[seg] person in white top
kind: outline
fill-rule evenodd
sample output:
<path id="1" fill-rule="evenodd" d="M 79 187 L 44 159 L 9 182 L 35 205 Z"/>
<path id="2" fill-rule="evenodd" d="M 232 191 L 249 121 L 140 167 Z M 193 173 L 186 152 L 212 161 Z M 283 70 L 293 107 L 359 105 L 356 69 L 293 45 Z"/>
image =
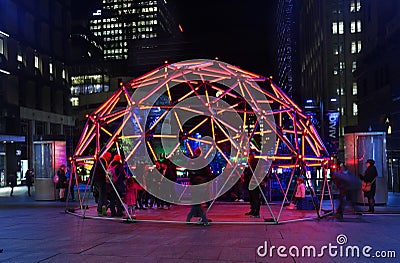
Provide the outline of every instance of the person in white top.
<path id="1" fill-rule="evenodd" d="M 305 198 L 305 192 L 306 188 L 304 183 L 304 179 L 302 177 L 298 177 L 296 183 L 297 183 L 295 196 L 293 200 L 288 207 L 288 209 L 294 209 L 297 202 L 302 199 Z"/>

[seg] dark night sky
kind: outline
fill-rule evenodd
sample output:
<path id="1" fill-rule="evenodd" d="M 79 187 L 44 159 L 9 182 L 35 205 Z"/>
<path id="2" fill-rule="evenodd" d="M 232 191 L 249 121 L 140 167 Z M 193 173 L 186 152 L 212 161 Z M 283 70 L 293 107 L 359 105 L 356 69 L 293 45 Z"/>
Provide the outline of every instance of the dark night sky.
<path id="1" fill-rule="evenodd" d="M 247 70 L 266 76 L 275 75 L 276 69 L 276 61 L 274 23 L 274 12 L 277 0 L 253 0 L 249 1 L 237 0 L 204 0 L 200 1 L 178 0 L 169 0 L 169 2 L 174 8 L 173 13 L 177 14 L 176 21 L 183 26 L 185 37 L 198 46 L 202 54 L 198 54 L 198 57 L 192 58 L 207 58 L 212 59 L 217 56 L 220 60 L 240 67 Z M 72 10 L 79 10 L 72 17 L 89 17 L 92 12 L 101 7 L 101 0 L 72 0 Z"/>

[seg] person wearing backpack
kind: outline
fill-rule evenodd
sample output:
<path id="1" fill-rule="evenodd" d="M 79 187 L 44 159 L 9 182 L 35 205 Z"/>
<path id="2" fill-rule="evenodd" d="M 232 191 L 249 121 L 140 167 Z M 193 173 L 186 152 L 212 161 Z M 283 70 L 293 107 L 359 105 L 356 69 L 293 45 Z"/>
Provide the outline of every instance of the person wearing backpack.
<path id="1" fill-rule="evenodd" d="M 125 193 L 126 188 L 125 183 L 125 172 L 121 158 L 121 156 L 117 154 L 113 159 L 109 166 L 108 171 L 109 180 L 112 180 L 114 187 L 111 186 L 110 195 L 110 206 L 111 216 L 113 217 L 117 216 L 118 217 L 123 217 L 123 204 L 121 201 Z"/>

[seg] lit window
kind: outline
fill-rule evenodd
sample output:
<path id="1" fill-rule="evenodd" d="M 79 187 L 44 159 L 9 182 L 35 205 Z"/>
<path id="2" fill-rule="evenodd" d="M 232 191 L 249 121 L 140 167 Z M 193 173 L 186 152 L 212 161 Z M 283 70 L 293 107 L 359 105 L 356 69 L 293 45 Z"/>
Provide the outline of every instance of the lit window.
<path id="1" fill-rule="evenodd" d="M 66 73 L 65 69 L 62 69 L 62 78 L 65 79 L 66 79 Z"/>
<path id="2" fill-rule="evenodd" d="M 354 72 L 356 70 L 357 66 L 357 62 L 355 61 L 353 61 L 352 64 L 352 72 Z"/>
<path id="3" fill-rule="evenodd" d="M 358 114 L 358 107 L 357 103 L 353 102 L 353 116 L 357 116 Z"/>
<path id="4" fill-rule="evenodd" d="M 52 75 L 54 73 L 53 68 L 53 63 L 51 62 L 49 62 L 49 74 Z"/>
<path id="5" fill-rule="evenodd" d="M 334 44 L 334 48 L 333 51 L 334 55 L 338 55 L 343 53 L 343 45 L 342 43 L 338 45 L 336 44 Z"/>
<path id="6" fill-rule="evenodd" d="M 350 28 L 350 32 L 352 33 L 361 32 L 361 20 L 356 20 L 358 21 L 351 21 Z"/>
<path id="7" fill-rule="evenodd" d="M 332 25 L 332 32 L 333 34 L 337 34 L 337 22 L 333 22 Z"/>
<path id="8" fill-rule="evenodd" d="M 39 58 L 37 54 L 35 54 L 34 61 L 34 67 L 38 69 L 39 67 Z"/>
<path id="9" fill-rule="evenodd" d="M 351 54 L 353 54 L 357 53 L 357 45 L 356 41 L 352 41 L 351 44 Z"/>
<path id="10" fill-rule="evenodd" d="M 352 89 L 352 95 L 357 95 L 358 91 L 357 82 L 353 82 Z"/>
<path id="11" fill-rule="evenodd" d="M 359 12 L 361 8 L 361 1 L 359 0 L 352 0 L 350 4 L 350 12 Z"/>
<path id="12" fill-rule="evenodd" d="M 341 71 L 345 69 L 345 62 L 343 61 L 342 60 L 339 64 L 339 68 Z"/>
<path id="13" fill-rule="evenodd" d="M 357 20 L 357 32 L 361 32 L 361 20 Z"/>
<path id="14" fill-rule="evenodd" d="M 342 21 L 340 21 L 338 25 L 339 27 L 338 33 L 340 34 L 344 34 L 344 22 Z"/>
<path id="15" fill-rule="evenodd" d="M 17 61 L 19 62 L 23 62 L 23 58 L 21 49 L 19 48 L 18 47 L 17 56 Z"/>
<path id="16" fill-rule="evenodd" d="M 352 41 L 351 44 L 351 54 L 360 53 L 361 49 L 361 42 L 360 40 L 358 41 Z"/>
<path id="17" fill-rule="evenodd" d="M 350 12 L 355 12 L 356 11 L 356 7 L 355 0 L 352 0 L 350 4 Z"/>
<path id="18" fill-rule="evenodd" d="M 4 39 L 0 37 L 0 54 L 4 54 Z"/>
<path id="19" fill-rule="evenodd" d="M 77 97 L 73 97 L 69 100 L 71 101 L 71 105 L 75 107 L 79 106 L 79 98 Z"/>
<path id="20" fill-rule="evenodd" d="M 355 21 L 351 21 L 350 27 L 350 31 L 351 33 L 355 33 L 356 31 L 356 22 Z"/>
<path id="21" fill-rule="evenodd" d="M 342 116 L 345 116 L 345 108 L 343 107 L 341 107 L 341 111 L 340 111 Z"/>
<path id="22" fill-rule="evenodd" d="M 344 88 L 342 87 L 336 89 L 336 94 L 339 96 L 343 96 L 344 94 Z"/>

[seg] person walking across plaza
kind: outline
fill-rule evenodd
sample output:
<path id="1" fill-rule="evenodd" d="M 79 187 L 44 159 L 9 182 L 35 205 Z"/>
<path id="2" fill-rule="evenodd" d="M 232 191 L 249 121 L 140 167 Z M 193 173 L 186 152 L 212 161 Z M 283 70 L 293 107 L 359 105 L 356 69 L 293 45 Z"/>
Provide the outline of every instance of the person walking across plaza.
<path id="1" fill-rule="evenodd" d="M 10 195 L 11 196 L 13 196 L 14 188 L 16 185 L 17 187 L 17 178 L 15 174 L 11 174 L 10 176 L 9 174 L 8 181 L 11 188 Z"/>
<path id="2" fill-rule="evenodd" d="M 26 172 L 25 175 L 25 182 L 27 187 L 28 193 L 29 198 L 31 195 L 31 187 L 33 184 L 33 179 L 34 177 L 33 170 L 29 168 Z"/>
<path id="3" fill-rule="evenodd" d="M 353 174 L 347 169 L 346 165 L 342 163 L 340 166 L 339 171 L 332 174 L 332 178 L 334 182 L 335 187 L 339 190 L 339 203 L 336 212 L 335 216 L 341 219 L 343 215 L 346 204 L 347 201 L 351 206 L 355 213 L 357 213 L 356 206 L 355 207 L 358 192 L 361 187 L 361 183 L 359 178 Z"/>
<path id="4" fill-rule="evenodd" d="M 377 169 L 376 169 L 375 165 L 375 161 L 369 158 L 366 162 L 367 168 L 363 175 L 361 173 L 359 176 L 364 183 L 369 184 L 370 184 L 370 188 L 368 192 L 368 190 L 363 190 L 364 194 L 364 197 L 368 198 L 368 202 L 369 208 L 367 212 L 373 213 L 374 211 L 374 205 L 375 201 L 374 199 L 376 191 L 376 179 L 378 175 Z"/>

